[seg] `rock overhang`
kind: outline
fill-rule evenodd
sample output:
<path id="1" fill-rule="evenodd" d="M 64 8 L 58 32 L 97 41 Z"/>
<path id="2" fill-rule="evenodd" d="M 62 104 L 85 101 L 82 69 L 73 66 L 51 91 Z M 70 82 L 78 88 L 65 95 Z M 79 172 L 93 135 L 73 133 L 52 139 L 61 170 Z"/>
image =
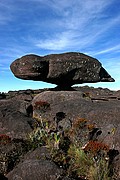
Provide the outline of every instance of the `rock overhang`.
<path id="1" fill-rule="evenodd" d="M 67 52 L 69 53 L 56 54 L 52 54 L 44 56 L 40 56 L 32 54 L 28 55 L 26 55 L 14 61 L 10 66 L 11 70 L 16 77 L 21 79 L 38 81 L 42 81 L 50 83 L 56 84 L 59 86 L 65 86 L 63 85 L 70 86 L 76 84 L 96 82 L 113 82 L 115 81 L 104 68 L 103 68 L 101 63 L 96 59 L 90 56 L 86 55 L 82 53 L 74 52 Z"/>

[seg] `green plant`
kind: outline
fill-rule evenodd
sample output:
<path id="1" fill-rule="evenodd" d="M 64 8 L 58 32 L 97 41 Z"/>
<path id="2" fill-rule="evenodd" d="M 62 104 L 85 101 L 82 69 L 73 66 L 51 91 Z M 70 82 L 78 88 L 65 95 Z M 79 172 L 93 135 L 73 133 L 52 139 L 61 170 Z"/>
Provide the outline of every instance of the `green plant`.
<path id="1" fill-rule="evenodd" d="M 90 167 L 89 172 L 89 176 L 88 176 L 90 180 L 111 180 L 112 177 L 109 177 L 109 165 L 108 160 L 103 157 L 100 157 L 96 162 L 95 160 L 93 166 Z"/>
<path id="2" fill-rule="evenodd" d="M 91 96 L 90 92 L 84 92 L 83 94 L 83 98 L 91 98 Z"/>
<path id="3" fill-rule="evenodd" d="M 50 151 L 51 156 L 51 160 L 53 161 L 59 166 L 65 169 L 68 176 L 78 179 L 97 180 L 112 180 L 112 176 L 110 177 L 109 178 L 110 172 L 110 166 L 109 168 L 110 157 L 108 152 L 110 151 L 108 146 L 102 142 L 93 139 L 91 140 L 90 141 L 88 137 L 90 132 L 94 130 L 99 130 L 99 128 L 95 128 L 94 124 L 89 124 L 87 119 L 81 118 L 77 118 L 73 123 L 71 128 L 67 133 L 65 132 L 60 132 L 57 130 L 53 131 L 51 130 L 49 122 L 45 121 L 40 118 L 38 123 L 38 127 L 35 128 L 34 131 L 29 134 L 29 139 L 32 143 L 33 148 L 37 148 L 36 147 L 45 145 Z"/>
<path id="4" fill-rule="evenodd" d="M 61 133 L 57 132 L 53 134 L 54 136 L 54 147 L 55 149 L 59 149 L 60 138 L 60 134 Z"/>
<path id="5" fill-rule="evenodd" d="M 72 174 L 77 177 L 82 179 L 95 180 L 109 180 L 109 166 L 108 164 L 109 158 L 107 154 L 108 150 L 109 152 L 109 147 L 105 144 L 96 140 L 89 140 L 89 136 L 93 131 L 98 129 L 99 130 L 97 127 L 96 129 L 94 124 L 90 124 L 88 123 L 89 121 L 83 118 L 77 118 L 73 123 L 70 132 L 70 137 L 72 140 L 70 147 L 68 151 L 69 163 L 69 169 L 68 171 L 69 175 Z"/>
<path id="6" fill-rule="evenodd" d="M 90 165 L 91 167 L 93 163 L 93 160 L 89 155 L 84 152 L 84 150 L 82 150 L 79 146 L 75 145 L 72 144 L 69 149 L 68 151 L 68 155 L 70 159 L 69 164 L 69 168 L 68 172 L 70 176 L 71 173 L 80 178 L 86 178 L 86 177 L 89 172 Z"/>
<path id="7" fill-rule="evenodd" d="M 86 151 L 83 149 L 82 149 L 80 144 L 75 145 L 72 144 L 69 149 L 68 152 L 69 160 L 70 158 L 69 165 L 68 174 L 70 175 L 72 174 L 77 177 L 82 179 L 95 180 L 110 180 L 111 177 L 109 177 L 109 159 L 106 153 L 102 148 L 104 146 L 101 146 L 101 150 L 99 147 L 99 153 L 96 149 L 96 147 L 95 146 L 95 151 L 91 151 L 91 149 L 90 149 L 87 151 Z M 94 144 L 93 145 L 94 147 Z"/>
<path id="8" fill-rule="evenodd" d="M 43 143 L 44 131 L 39 127 L 35 129 L 34 128 L 34 132 L 33 130 L 28 136 L 30 137 L 28 137 L 31 142 L 35 144 L 36 142 L 37 146 L 42 145 L 43 145 Z"/>
<path id="9" fill-rule="evenodd" d="M 40 126 L 36 127 L 35 128 L 32 132 L 28 134 L 28 139 L 33 147 L 34 148 L 38 147 L 39 146 L 46 145 L 46 143 L 49 137 L 49 133 L 48 122 L 44 122 L 43 123 L 42 118 L 39 123 L 39 125 Z"/>
<path id="10" fill-rule="evenodd" d="M 60 138 L 61 134 L 58 132 L 50 131 L 49 124 L 48 122 L 42 120 L 42 119 L 38 119 L 40 120 L 38 126 L 39 124 L 39 126 L 35 128 L 32 132 L 28 134 L 28 138 L 29 140 L 33 146 L 33 147 L 37 147 L 40 146 L 45 145 L 50 149 L 59 149 Z"/>

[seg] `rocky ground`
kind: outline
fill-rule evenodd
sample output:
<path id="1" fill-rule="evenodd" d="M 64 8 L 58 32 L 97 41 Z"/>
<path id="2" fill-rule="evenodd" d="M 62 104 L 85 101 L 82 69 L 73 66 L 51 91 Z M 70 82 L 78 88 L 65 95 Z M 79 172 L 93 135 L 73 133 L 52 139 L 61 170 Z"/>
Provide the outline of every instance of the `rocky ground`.
<path id="1" fill-rule="evenodd" d="M 58 91 L 55 89 L 33 90 L 10 91 L 7 93 L 1 93 L 0 96 L 0 179 L 17 180 L 21 179 L 25 180 L 29 179 L 30 180 L 48 180 L 56 180 L 61 179 L 65 180 L 74 179 L 85 179 L 85 176 L 81 175 L 77 176 L 73 174 L 68 175 L 69 173 L 65 170 L 69 168 L 63 166 L 63 160 L 61 164 L 52 157 L 50 150 L 44 142 L 39 147 L 33 143 L 30 142 L 29 135 L 34 131 L 37 126 L 38 129 L 41 120 L 47 121 L 50 124 L 49 129 L 49 133 L 54 134 L 59 132 L 62 134 L 69 131 L 72 135 L 71 128 L 73 131 L 73 126 L 72 126 L 77 119 L 83 119 L 91 129 L 89 132 L 89 137 L 83 136 L 86 134 L 81 130 L 77 136 L 77 141 L 83 141 L 83 145 L 87 144 L 89 140 L 99 140 L 99 142 L 106 144 L 107 147 L 109 147 L 109 160 L 112 165 L 112 174 L 110 178 L 118 180 L 120 179 L 120 167 L 119 169 L 120 160 L 119 156 L 120 148 L 120 91 L 110 91 L 109 89 L 95 88 L 85 86 L 83 87 L 76 87 L 70 91 Z M 74 143 L 74 141 L 69 134 L 70 139 L 68 139 Z M 64 162 L 64 165 L 67 166 L 67 163 Z M 74 130 L 75 129 L 79 128 L 74 126 Z M 56 149 L 60 149 L 56 145 Z M 61 150 L 65 151 L 65 147 Z M 83 130 L 85 126 L 82 125 Z M 58 151 L 59 155 L 61 151 Z M 59 142 L 57 145 L 60 146 Z M 44 127 L 47 129 L 47 126 Z"/>

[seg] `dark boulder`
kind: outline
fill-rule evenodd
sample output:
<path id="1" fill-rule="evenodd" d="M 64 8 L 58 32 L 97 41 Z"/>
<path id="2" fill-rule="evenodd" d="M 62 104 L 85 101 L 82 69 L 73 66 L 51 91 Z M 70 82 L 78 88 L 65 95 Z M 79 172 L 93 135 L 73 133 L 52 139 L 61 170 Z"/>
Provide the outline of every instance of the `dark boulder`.
<path id="1" fill-rule="evenodd" d="M 6 97 L 5 93 L 0 93 L 0 99 L 5 99 Z"/>
<path id="2" fill-rule="evenodd" d="M 13 140 L 13 138 L 26 139 L 27 134 L 32 131 L 32 127 L 35 122 L 35 120 L 28 116 L 27 107 L 29 107 L 28 104 L 28 102 L 21 100 L 17 100 L 16 98 L 12 98 L 12 99 L 1 100 L 0 103 L 0 134 L 4 134 L 9 135 Z"/>
<path id="3" fill-rule="evenodd" d="M 32 55 L 27 55 L 20 58 L 14 61 L 10 66 L 11 70 L 16 77 L 22 79 L 29 80 L 42 81 L 50 83 L 56 84 L 61 87 L 69 87 L 75 84 L 98 82 L 102 81 L 103 82 L 111 82 L 115 80 L 107 73 L 107 72 L 102 66 L 100 62 L 96 59 L 81 53 L 71 52 L 69 53 L 57 54 L 53 54 L 41 57 L 42 56 Z"/>
<path id="4" fill-rule="evenodd" d="M 10 67 L 15 76 L 21 79 L 30 80 L 28 79 L 33 80 L 40 81 L 46 79 L 49 69 L 49 63 L 47 59 L 47 61 L 42 58 L 42 57 L 35 55 L 27 55 L 25 56 L 24 56 L 16 60 L 12 63 Z"/>
<path id="5" fill-rule="evenodd" d="M 50 159 L 51 157 L 50 150 L 45 146 L 40 146 L 42 147 L 38 147 L 34 150 L 32 150 L 27 153 L 26 154 L 22 160 L 21 162 L 28 160 L 41 160 Z"/>
<path id="6" fill-rule="evenodd" d="M 17 168 L 16 168 L 7 175 L 8 179 L 10 180 L 17 179 L 15 180 L 19 179 L 26 180 L 28 179 L 31 180 L 35 179 L 33 180 L 40 180 L 38 179 L 45 180 L 57 180 L 60 175 L 62 171 L 62 170 L 57 167 L 58 166 L 54 164 L 54 163 L 47 160 L 27 160 L 23 162 L 24 163 L 19 164 Z"/>

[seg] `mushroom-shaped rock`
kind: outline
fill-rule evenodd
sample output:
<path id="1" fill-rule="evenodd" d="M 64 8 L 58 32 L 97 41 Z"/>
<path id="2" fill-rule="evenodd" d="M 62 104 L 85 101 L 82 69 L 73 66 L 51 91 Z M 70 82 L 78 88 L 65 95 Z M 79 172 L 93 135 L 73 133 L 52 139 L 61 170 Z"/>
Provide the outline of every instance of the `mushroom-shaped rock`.
<path id="1" fill-rule="evenodd" d="M 11 70 L 16 77 L 22 79 L 29 80 L 42 81 L 55 84 L 62 87 L 69 86 L 69 87 L 75 84 L 88 83 L 98 82 L 102 81 L 107 82 L 111 82 L 115 80 L 107 73 L 107 72 L 102 66 L 100 62 L 96 59 L 82 53 L 74 52 L 68 52 L 70 53 L 57 54 L 53 54 L 44 56 L 32 55 L 34 54 L 24 56 L 14 61 L 10 66 Z"/>

